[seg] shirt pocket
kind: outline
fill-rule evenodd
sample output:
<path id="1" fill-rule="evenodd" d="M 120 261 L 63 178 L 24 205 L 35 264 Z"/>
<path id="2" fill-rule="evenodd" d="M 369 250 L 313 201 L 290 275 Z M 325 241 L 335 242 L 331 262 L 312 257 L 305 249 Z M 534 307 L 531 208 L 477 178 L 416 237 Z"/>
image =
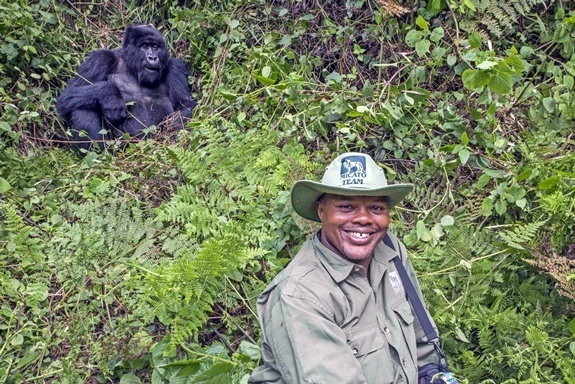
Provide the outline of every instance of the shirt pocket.
<path id="1" fill-rule="evenodd" d="M 348 344 L 353 354 L 362 368 L 364 378 L 366 383 L 375 384 L 390 384 L 400 382 L 395 380 L 397 373 L 389 354 L 389 350 L 386 339 L 381 333 L 377 324 L 374 324 L 367 328 L 363 327 L 360 329 L 352 329 L 350 334 L 348 334 Z"/>
<path id="2" fill-rule="evenodd" d="M 352 329 L 350 333 L 347 336 L 347 342 L 353 354 L 356 358 L 360 358 L 383 348 L 385 344 L 385 340 L 379 331 L 377 324 L 373 324 L 372 326 L 359 329 Z"/>
<path id="3" fill-rule="evenodd" d="M 416 340 L 414 328 L 414 322 L 415 318 L 413 313 L 411 307 L 407 301 L 403 301 L 398 304 L 392 308 L 396 315 L 399 320 L 399 324 L 402 330 L 402 332 L 410 353 L 413 359 L 415 360 L 417 356 L 416 351 Z"/>

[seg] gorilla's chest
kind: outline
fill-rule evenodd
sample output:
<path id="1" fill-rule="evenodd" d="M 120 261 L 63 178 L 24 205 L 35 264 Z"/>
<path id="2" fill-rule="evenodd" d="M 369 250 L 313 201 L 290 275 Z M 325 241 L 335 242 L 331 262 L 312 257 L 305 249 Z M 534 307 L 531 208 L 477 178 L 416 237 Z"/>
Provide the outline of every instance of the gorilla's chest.
<path id="1" fill-rule="evenodd" d="M 159 124 L 165 116 L 171 114 L 174 110 L 168 94 L 167 86 L 162 83 L 158 87 L 152 88 L 144 87 L 140 85 L 135 77 L 128 73 L 113 73 L 108 76 L 108 80 L 116 85 L 127 105 L 129 115 L 124 128 L 129 133 L 138 132 L 147 127 Z"/>

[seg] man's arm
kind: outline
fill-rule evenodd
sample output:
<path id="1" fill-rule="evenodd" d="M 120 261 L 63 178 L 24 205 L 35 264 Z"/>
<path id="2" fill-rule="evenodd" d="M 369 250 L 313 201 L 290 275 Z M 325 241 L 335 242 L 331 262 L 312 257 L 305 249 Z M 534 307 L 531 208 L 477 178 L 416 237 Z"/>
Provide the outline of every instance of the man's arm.
<path id="1" fill-rule="evenodd" d="M 328 308 L 324 307 L 313 298 L 298 298 L 286 295 L 282 295 L 272 310 L 268 323 L 264 325 L 264 329 L 266 341 L 274 356 L 275 364 L 285 383 L 344 384 L 360 384 L 367 383 L 364 377 L 362 368 L 347 342 L 347 338 L 343 330 L 334 322 L 333 317 Z"/>

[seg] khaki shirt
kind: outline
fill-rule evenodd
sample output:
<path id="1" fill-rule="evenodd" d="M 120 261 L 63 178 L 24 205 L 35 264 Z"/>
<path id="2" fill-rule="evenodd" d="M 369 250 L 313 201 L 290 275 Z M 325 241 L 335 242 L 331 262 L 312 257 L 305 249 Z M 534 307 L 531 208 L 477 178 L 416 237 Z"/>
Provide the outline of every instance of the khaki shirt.
<path id="1" fill-rule="evenodd" d="M 417 367 L 430 362 L 439 363 L 433 347 L 427 343 L 422 329 L 408 301 L 398 273 L 392 260 L 398 254 L 382 242 L 377 247 L 369 268 L 370 276 L 369 281 L 363 267 L 343 259 L 325 247 L 317 235 L 306 241 L 296 256 L 286 268 L 278 274 L 258 299 L 257 306 L 263 332 L 262 357 L 264 365 L 256 368 L 247 383 L 378 384 L 417 384 Z M 396 248 L 401 249 L 402 261 L 420 296 L 419 284 L 404 247 L 393 234 L 388 232 Z"/>

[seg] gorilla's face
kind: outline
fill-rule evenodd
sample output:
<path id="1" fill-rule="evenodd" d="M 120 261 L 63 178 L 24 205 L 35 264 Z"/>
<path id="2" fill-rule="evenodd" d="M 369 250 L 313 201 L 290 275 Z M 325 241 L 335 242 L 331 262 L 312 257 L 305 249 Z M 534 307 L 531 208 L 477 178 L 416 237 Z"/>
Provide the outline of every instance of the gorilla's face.
<path id="1" fill-rule="evenodd" d="M 137 78 L 140 85 L 145 87 L 152 88 L 159 86 L 163 81 L 166 70 L 168 55 L 166 45 L 159 31 L 152 27 L 148 26 L 139 26 L 137 27 L 131 27 L 127 30 L 123 45 L 124 53 L 123 57 L 133 75 Z"/>
<path id="2" fill-rule="evenodd" d="M 139 56 L 140 66 L 138 72 L 138 80 L 140 85 L 150 87 L 156 87 L 162 82 L 167 60 L 167 54 L 165 45 L 163 40 L 159 41 L 155 39 L 144 38 L 139 44 Z"/>

